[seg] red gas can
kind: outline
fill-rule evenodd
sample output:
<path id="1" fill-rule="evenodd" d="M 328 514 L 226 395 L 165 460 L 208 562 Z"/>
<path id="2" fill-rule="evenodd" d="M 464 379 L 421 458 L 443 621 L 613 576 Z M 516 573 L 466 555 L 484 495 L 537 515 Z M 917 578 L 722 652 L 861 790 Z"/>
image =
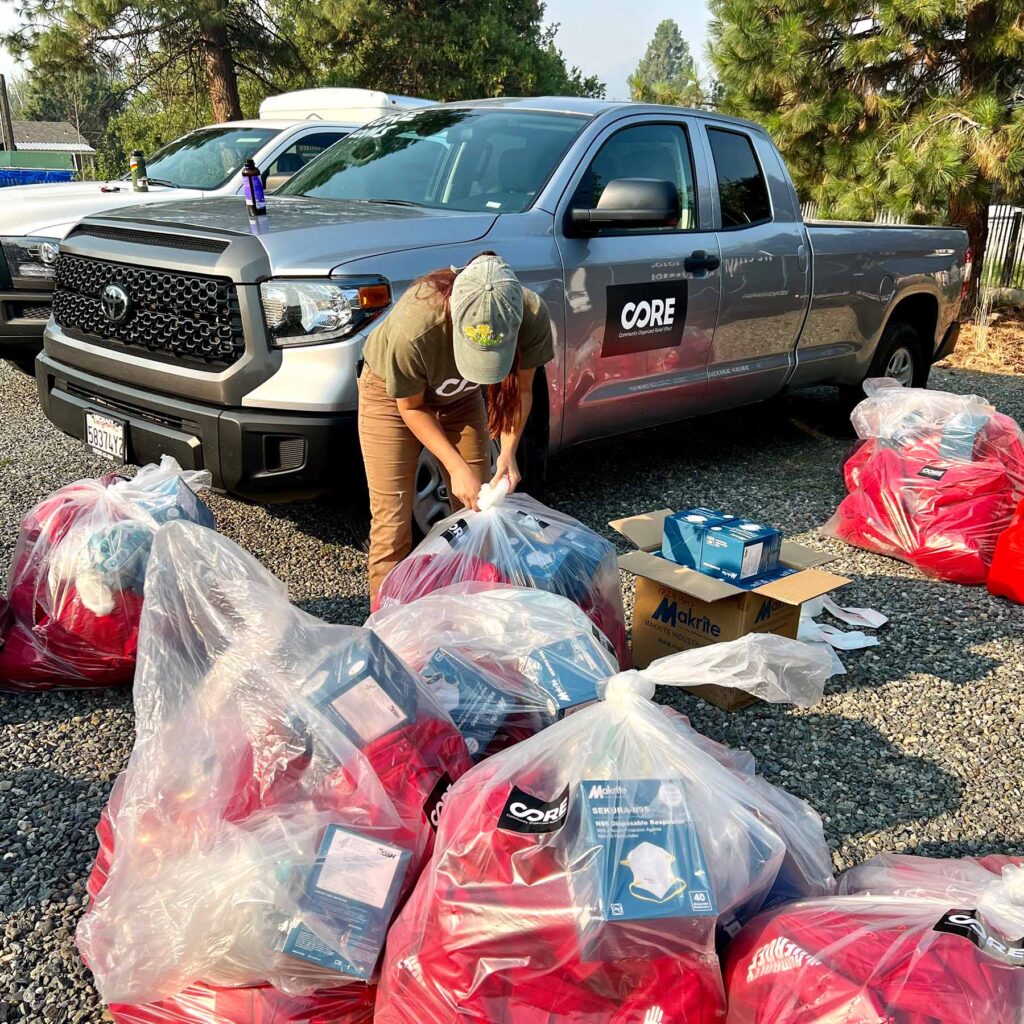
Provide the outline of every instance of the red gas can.
<path id="1" fill-rule="evenodd" d="M 1010 525 L 1003 531 L 997 542 L 987 581 L 988 590 L 994 595 L 1008 598 L 1020 604 L 1024 604 L 1024 500 L 1018 506 Z"/>

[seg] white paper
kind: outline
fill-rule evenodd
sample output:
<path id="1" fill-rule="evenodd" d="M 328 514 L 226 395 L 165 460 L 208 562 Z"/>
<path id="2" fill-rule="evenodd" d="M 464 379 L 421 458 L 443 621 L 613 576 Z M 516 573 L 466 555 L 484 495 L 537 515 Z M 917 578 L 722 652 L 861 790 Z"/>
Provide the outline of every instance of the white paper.
<path id="1" fill-rule="evenodd" d="M 752 575 L 756 575 L 760 567 L 763 548 L 764 546 L 763 541 L 749 546 L 744 549 L 741 563 L 740 578 L 744 579 Z"/>
<path id="2" fill-rule="evenodd" d="M 386 906 L 395 874 L 401 862 L 401 851 L 394 847 L 376 842 L 349 832 L 339 830 L 334 833 L 315 888 L 332 895 L 343 897 L 380 909 Z"/>
<path id="3" fill-rule="evenodd" d="M 835 617 L 849 625 L 865 628 L 878 628 L 888 623 L 888 617 L 875 609 L 854 607 L 845 608 L 840 606 L 830 597 L 824 596 L 821 600 L 822 608 Z"/>
<path id="4" fill-rule="evenodd" d="M 367 677 L 344 692 L 332 701 L 332 706 L 356 731 L 363 743 L 370 743 L 407 720 L 407 716 L 372 677 Z"/>

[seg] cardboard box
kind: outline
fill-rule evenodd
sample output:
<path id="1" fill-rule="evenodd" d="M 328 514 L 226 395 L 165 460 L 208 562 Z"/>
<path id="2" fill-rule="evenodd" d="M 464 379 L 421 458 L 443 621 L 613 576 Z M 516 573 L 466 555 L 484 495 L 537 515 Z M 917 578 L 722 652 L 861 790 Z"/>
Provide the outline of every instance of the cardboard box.
<path id="1" fill-rule="evenodd" d="M 619 557 L 619 567 L 636 578 L 636 592 L 633 615 L 633 654 L 636 667 L 642 669 L 658 658 L 681 650 L 732 640 L 752 632 L 768 632 L 796 638 L 801 604 L 846 585 L 850 580 L 819 568 L 833 557 L 789 541 L 781 542 L 780 564 L 791 574 L 744 589 L 673 563 L 654 553 L 661 549 L 664 522 L 673 510 L 663 509 L 610 522 L 611 527 L 634 544 L 637 549 Z M 687 689 L 725 710 L 735 710 L 757 700 L 744 692 L 704 685 Z"/>

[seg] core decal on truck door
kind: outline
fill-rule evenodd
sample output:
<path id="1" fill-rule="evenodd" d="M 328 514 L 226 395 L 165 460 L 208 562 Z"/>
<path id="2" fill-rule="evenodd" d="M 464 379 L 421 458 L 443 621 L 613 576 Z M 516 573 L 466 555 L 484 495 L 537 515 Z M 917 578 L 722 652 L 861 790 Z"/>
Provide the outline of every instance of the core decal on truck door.
<path id="1" fill-rule="evenodd" d="M 607 288 L 606 302 L 607 314 L 601 358 L 677 346 L 681 341 L 686 318 L 688 293 L 686 281 L 676 281 L 628 285 L 612 285 Z"/>

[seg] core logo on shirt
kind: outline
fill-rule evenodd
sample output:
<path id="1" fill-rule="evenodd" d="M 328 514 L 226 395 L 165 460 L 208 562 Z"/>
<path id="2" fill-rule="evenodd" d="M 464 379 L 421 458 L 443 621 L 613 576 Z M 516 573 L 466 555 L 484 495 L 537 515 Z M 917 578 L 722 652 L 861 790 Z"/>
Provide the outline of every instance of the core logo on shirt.
<path id="1" fill-rule="evenodd" d="M 479 388 L 480 384 L 459 378 L 451 378 L 446 380 L 434 389 L 436 395 L 444 398 L 453 397 L 467 391 L 473 390 Z"/>
<path id="2" fill-rule="evenodd" d="M 569 808 L 569 788 L 567 784 L 563 791 L 551 801 L 543 800 L 515 786 L 507 799 L 498 822 L 498 829 L 526 834 L 537 834 L 557 831 L 564 823 Z"/>
<path id="3" fill-rule="evenodd" d="M 686 280 L 628 285 L 611 285 L 606 290 L 606 317 L 601 358 L 677 346 L 681 342 L 685 325 L 688 297 L 688 285 Z"/>
<path id="4" fill-rule="evenodd" d="M 424 805 L 424 812 L 432 829 L 436 832 L 444 805 L 454 781 L 446 771 L 441 776 L 428 797 Z"/>
<path id="5" fill-rule="evenodd" d="M 941 480 L 948 471 L 948 467 L 944 468 L 939 466 L 924 466 L 917 475 L 936 480 Z"/>
<path id="6" fill-rule="evenodd" d="M 994 958 L 1011 966 L 1024 967 L 1024 938 L 1010 940 L 994 935 L 990 929 L 979 917 L 976 909 L 960 909 L 947 912 L 934 927 L 934 931 L 963 937 L 974 943 L 977 947 Z"/>
<path id="7" fill-rule="evenodd" d="M 808 966 L 819 966 L 821 961 L 798 945 L 784 937 L 779 937 L 759 948 L 750 959 L 747 970 L 747 983 L 751 983 L 762 977 L 786 972 Z"/>

